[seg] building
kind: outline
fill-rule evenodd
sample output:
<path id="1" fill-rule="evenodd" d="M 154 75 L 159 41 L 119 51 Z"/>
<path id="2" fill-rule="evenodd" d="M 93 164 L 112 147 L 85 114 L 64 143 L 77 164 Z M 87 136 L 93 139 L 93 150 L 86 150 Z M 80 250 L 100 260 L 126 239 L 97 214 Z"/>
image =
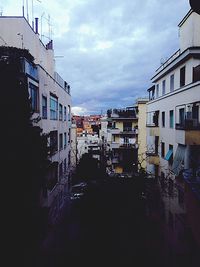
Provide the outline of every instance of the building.
<path id="1" fill-rule="evenodd" d="M 107 119 L 108 123 L 107 128 L 107 144 L 108 166 L 108 173 L 121 174 L 132 175 L 133 171 L 137 168 L 138 146 L 138 126 L 137 107 L 128 107 L 123 109 L 113 109 L 107 111 Z"/>
<path id="2" fill-rule="evenodd" d="M 49 167 L 45 178 L 46 184 L 45 190 L 41 194 L 41 206 L 48 211 L 49 220 L 52 224 L 63 202 L 64 196 L 67 190 L 69 170 L 70 140 L 71 114 L 71 103 L 70 86 L 60 76 L 55 70 L 55 63 L 53 45 L 52 39 L 45 45 L 41 40 L 38 31 L 38 20 L 36 19 L 35 29 L 32 28 L 25 17 L 8 17 L 0 16 L 0 31 L 1 35 L 0 44 L 9 53 L 15 48 L 21 51 L 21 69 L 27 84 L 27 89 L 30 96 L 33 113 L 35 124 L 41 128 L 42 132 L 49 135 L 49 144 L 50 148 L 49 157 L 51 163 Z M 25 56 L 25 51 L 29 50 L 29 56 Z M 30 60 L 31 56 L 34 59 Z"/>
<path id="3" fill-rule="evenodd" d="M 100 137 L 102 141 L 102 147 L 103 151 L 107 153 L 108 173 L 111 173 L 130 176 L 139 169 L 145 169 L 146 165 L 146 104 L 149 100 L 145 98 L 138 98 L 133 106 L 122 109 L 113 109 L 107 111 L 107 117 L 103 117 L 101 120 L 101 124 Z"/>
<path id="4" fill-rule="evenodd" d="M 135 107 L 137 108 L 138 124 L 138 168 L 141 168 L 146 169 L 146 150 L 147 146 L 146 141 L 146 105 L 148 101 L 148 99 L 144 98 L 138 98 L 136 101 Z"/>
<path id="5" fill-rule="evenodd" d="M 186 199 L 193 199 L 186 196 L 190 193 L 197 200 L 199 193 L 199 185 L 198 181 L 200 164 L 200 15 L 190 10 L 179 24 L 179 36 L 180 48 L 157 69 L 152 79 L 153 86 L 148 89 L 149 95 L 149 101 L 147 104 L 147 172 L 154 177 L 160 177 L 161 187 L 169 194 L 163 198 L 164 202 L 166 219 L 174 226 L 178 217 L 181 222 L 186 210 L 188 215 L 192 210 L 191 205 L 187 204 Z M 185 191 L 185 187 L 190 184 L 190 189 Z M 197 189 L 194 195 L 192 187 Z M 189 208 L 184 207 L 183 203 L 186 203 Z M 187 183 L 192 179 L 194 183 Z M 191 217 L 197 218 L 194 213 Z M 173 197 L 168 197 L 173 192 Z M 186 185 L 183 181 L 187 181 Z"/>

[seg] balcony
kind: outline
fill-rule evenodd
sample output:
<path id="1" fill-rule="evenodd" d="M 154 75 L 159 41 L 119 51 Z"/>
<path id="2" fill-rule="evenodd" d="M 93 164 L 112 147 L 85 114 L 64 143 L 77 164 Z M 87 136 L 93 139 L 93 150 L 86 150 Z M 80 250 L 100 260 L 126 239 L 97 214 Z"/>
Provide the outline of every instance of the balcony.
<path id="1" fill-rule="evenodd" d="M 120 120 L 128 119 L 130 120 L 137 119 L 137 109 L 134 107 L 128 107 L 130 108 L 120 109 L 116 109 L 108 110 L 107 112 L 108 118 L 110 118 Z"/>
<path id="2" fill-rule="evenodd" d="M 200 145 L 200 129 L 198 130 L 176 130 L 176 142 L 183 145 Z"/>
<path id="3" fill-rule="evenodd" d="M 153 151 L 147 151 L 146 154 L 147 158 L 147 162 L 150 164 L 159 165 L 160 163 L 159 155 Z"/>
<path id="4" fill-rule="evenodd" d="M 184 119 L 180 122 L 182 123 L 176 123 L 176 142 L 185 145 L 200 145 L 200 123 L 198 119 L 194 118 L 191 117 L 190 119 Z"/>
<path id="5" fill-rule="evenodd" d="M 119 133 L 122 134 L 134 134 L 134 135 L 138 134 L 138 129 L 133 129 L 129 127 L 126 127 L 122 129 L 124 130 Z"/>
<path id="6" fill-rule="evenodd" d="M 109 130 L 108 128 L 108 133 L 115 134 L 120 134 L 121 130 L 117 128 L 110 128 Z"/>
<path id="7" fill-rule="evenodd" d="M 122 149 L 137 149 L 138 147 L 138 145 L 137 144 L 123 143 L 124 144 L 120 144 L 119 148 Z"/>
<path id="8" fill-rule="evenodd" d="M 176 130 L 200 130 L 200 122 L 196 119 L 186 119 L 184 120 L 180 123 L 176 123 Z"/>
<path id="9" fill-rule="evenodd" d="M 120 144 L 116 142 L 112 142 L 110 145 L 110 148 L 113 149 L 118 149 L 120 146 Z"/>

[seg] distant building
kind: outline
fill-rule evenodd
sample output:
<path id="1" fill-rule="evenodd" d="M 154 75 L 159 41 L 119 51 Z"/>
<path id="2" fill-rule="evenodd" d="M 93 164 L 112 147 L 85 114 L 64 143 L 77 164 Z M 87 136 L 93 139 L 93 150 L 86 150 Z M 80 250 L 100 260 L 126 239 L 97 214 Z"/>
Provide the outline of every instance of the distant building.
<path id="1" fill-rule="evenodd" d="M 116 109 L 108 110 L 107 115 L 107 122 L 108 120 L 107 129 L 107 143 L 108 167 L 108 171 L 117 174 L 121 174 L 132 175 L 133 171 L 137 169 L 138 145 L 138 126 L 137 107 L 129 107 L 122 109 Z"/>
<path id="2" fill-rule="evenodd" d="M 130 176 L 141 168 L 145 169 L 146 165 L 146 104 L 149 100 L 145 98 L 139 98 L 133 106 L 122 109 L 113 109 L 107 111 L 107 117 L 103 117 L 101 120 L 101 124 L 100 137 L 102 141 L 102 149 L 107 152 L 108 173 L 111 173 Z"/>
<path id="3" fill-rule="evenodd" d="M 71 124 L 71 103 L 70 86 L 59 75 L 55 70 L 55 63 L 53 47 L 53 42 L 51 39 L 45 46 L 39 37 L 37 22 L 34 30 L 24 17 L 6 17 L 0 16 L 0 30 L 1 36 L 0 40 L 1 50 L 1 57 L 7 49 L 7 53 L 12 53 L 13 48 L 17 48 L 21 50 L 21 70 L 27 82 L 27 89 L 30 96 L 33 113 L 33 118 L 36 124 L 42 129 L 43 133 L 49 134 L 49 141 L 50 151 L 49 158 L 51 162 L 45 178 L 45 182 L 46 186 L 43 192 L 41 192 L 41 206 L 48 211 L 49 221 L 53 222 L 64 199 L 64 195 L 67 191 L 69 171 L 69 164 L 70 144 L 69 135 Z M 26 48 L 34 59 L 31 62 L 30 57 L 22 55 Z"/>
<path id="4" fill-rule="evenodd" d="M 73 118 L 76 123 L 77 129 L 77 136 L 80 137 L 89 134 L 98 134 L 99 136 L 100 122 L 101 115 L 93 115 L 83 116 L 73 115 Z"/>

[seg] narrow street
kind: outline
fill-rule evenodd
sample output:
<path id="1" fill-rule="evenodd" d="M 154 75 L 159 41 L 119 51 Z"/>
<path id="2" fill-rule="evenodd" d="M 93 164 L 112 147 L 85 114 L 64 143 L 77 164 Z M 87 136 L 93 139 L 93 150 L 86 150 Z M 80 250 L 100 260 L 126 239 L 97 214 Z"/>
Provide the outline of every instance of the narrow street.
<path id="1" fill-rule="evenodd" d="M 67 199 L 62 211 L 62 214 L 57 224 L 48 234 L 42 245 L 41 254 L 37 266 L 49 267 L 60 266 L 136 266 L 144 266 L 148 265 L 159 266 L 169 266 L 173 267 L 184 266 L 194 266 L 197 259 L 197 254 L 193 248 L 187 250 L 183 253 L 170 249 L 166 241 L 165 235 L 162 222 L 158 212 L 159 201 L 155 197 L 151 204 L 151 216 L 149 214 L 145 199 L 141 198 L 140 190 L 134 181 L 130 179 L 121 180 L 110 178 L 110 180 L 99 181 L 90 185 L 83 199 L 72 203 Z"/>

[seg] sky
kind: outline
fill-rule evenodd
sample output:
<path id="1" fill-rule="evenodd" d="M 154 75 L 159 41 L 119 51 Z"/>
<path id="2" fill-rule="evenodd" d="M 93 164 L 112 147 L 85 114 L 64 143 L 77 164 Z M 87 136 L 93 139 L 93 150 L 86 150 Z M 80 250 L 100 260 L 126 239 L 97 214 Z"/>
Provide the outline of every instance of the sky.
<path id="1" fill-rule="evenodd" d="M 179 49 L 178 30 L 178 24 L 190 9 L 189 0 L 85 0 L 22 0 L 18 1 L 10 0 L 0 0 L 0 13 L 5 16 L 10 15 L 22 15 L 22 7 L 24 2 L 25 11 L 25 15 L 31 23 L 34 17 L 39 17 L 39 32 L 43 42 L 47 43 L 49 38 L 53 38 L 56 63 L 56 70 L 71 87 L 72 103 L 72 110 L 75 115 L 103 114 L 110 108 L 121 108 L 135 104 L 136 98 L 143 97 L 148 97 L 147 90 L 151 85 L 151 78 L 154 74 L 155 70 L 160 66 L 161 61 L 165 60 L 176 51 Z"/>

